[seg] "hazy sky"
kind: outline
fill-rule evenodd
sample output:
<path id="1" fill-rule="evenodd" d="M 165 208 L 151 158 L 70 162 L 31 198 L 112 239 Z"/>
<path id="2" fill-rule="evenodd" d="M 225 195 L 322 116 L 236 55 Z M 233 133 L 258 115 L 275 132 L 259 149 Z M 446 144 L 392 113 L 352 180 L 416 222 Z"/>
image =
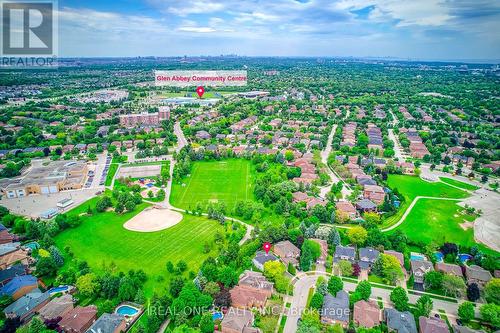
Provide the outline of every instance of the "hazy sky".
<path id="1" fill-rule="evenodd" d="M 224 54 L 284 56 L 367 56 L 430 59 L 500 59 L 500 0 L 494 0 L 241 0 L 204 1 L 200 0 L 125 0 L 117 1 L 95 0 L 59 0 L 59 38 L 60 56 L 134 56 L 215 55 Z"/>

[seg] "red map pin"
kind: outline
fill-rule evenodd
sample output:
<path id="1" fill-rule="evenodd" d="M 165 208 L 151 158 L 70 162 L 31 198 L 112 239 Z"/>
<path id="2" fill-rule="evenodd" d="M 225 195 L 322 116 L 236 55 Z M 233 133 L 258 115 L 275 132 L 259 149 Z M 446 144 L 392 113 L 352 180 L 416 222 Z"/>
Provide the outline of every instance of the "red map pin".
<path id="1" fill-rule="evenodd" d="M 265 242 L 263 245 L 263 249 L 265 250 L 266 254 L 266 256 L 269 252 L 271 248 L 271 244 L 269 242 Z"/>
<path id="2" fill-rule="evenodd" d="M 205 91 L 203 86 L 198 86 L 200 87 L 197 87 L 196 91 L 200 99 L 202 97 Z"/>

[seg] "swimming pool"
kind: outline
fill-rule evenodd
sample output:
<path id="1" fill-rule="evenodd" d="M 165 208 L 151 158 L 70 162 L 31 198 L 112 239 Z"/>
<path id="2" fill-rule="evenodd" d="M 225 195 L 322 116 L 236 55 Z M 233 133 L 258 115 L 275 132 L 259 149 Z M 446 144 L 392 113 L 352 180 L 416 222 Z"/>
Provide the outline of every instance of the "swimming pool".
<path id="1" fill-rule="evenodd" d="M 472 256 L 468 254 L 458 254 L 458 257 L 461 263 L 463 263 L 473 258 L 472 257 Z"/>
<path id="2" fill-rule="evenodd" d="M 437 262 L 443 262 L 444 257 L 443 253 L 442 253 L 438 251 L 434 253 L 434 256 Z"/>
<path id="3" fill-rule="evenodd" d="M 118 307 L 115 312 L 118 314 L 131 317 L 135 315 L 139 312 L 139 309 L 136 308 L 128 305 L 122 305 Z"/>
<path id="4" fill-rule="evenodd" d="M 423 254 L 412 252 L 410 254 L 410 259 L 414 261 L 425 261 L 426 259 L 426 258 Z"/>
<path id="5" fill-rule="evenodd" d="M 49 294 L 53 294 L 57 293 L 66 292 L 69 290 L 69 286 L 66 285 L 64 286 L 55 287 L 49 290 Z"/>
<path id="6" fill-rule="evenodd" d="M 223 316 L 224 315 L 220 312 L 214 312 L 212 315 L 212 317 L 213 321 L 220 320 L 222 320 Z"/>

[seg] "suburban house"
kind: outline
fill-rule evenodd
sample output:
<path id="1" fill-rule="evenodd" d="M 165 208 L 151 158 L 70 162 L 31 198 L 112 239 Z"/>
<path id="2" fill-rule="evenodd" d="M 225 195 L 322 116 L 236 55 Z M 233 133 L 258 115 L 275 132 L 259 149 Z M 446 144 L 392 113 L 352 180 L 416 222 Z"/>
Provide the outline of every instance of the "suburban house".
<path id="1" fill-rule="evenodd" d="M 336 207 L 337 213 L 338 215 L 352 220 L 356 218 L 357 214 L 356 208 L 348 201 L 340 201 L 336 203 Z"/>
<path id="2" fill-rule="evenodd" d="M 461 267 L 455 264 L 450 264 L 446 263 L 440 262 L 435 264 L 435 270 L 441 272 L 448 274 L 450 274 L 463 278 L 463 274 L 462 269 Z"/>
<path id="3" fill-rule="evenodd" d="M 83 307 L 79 306 L 74 308 L 67 313 L 65 315 L 59 323 L 60 328 L 66 333 L 85 333 L 95 321 L 97 316 L 97 309 L 95 305 Z"/>
<path id="4" fill-rule="evenodd" d="M 0 286 L 2 287 L 14 278 L 18 276 L 21 276 L 26 274 L 26 267 L 21 264 L 17 264 L 3 270 L 0 270 Z"/>
<path id="5" fill-rule="evenodd" d="M 419 320 L 419 332 L 422 333 L 449 333 L 449 331 L 447 323 L 443 320 L 439 318 L 433 317 L 435 316 L 428 318 L 420 315 Z"/>
<path id="6" fill-rule="evenodd" d="M 364 212 L 373 212 L 377 211 L 377 205 L 373 202 L 371 200 L 364 198 L 366 199 L 362 199 L 356 203 L 356 207 L 359 211 Z"/>
<path id="7" fill-rule="evenodd" d="M 293 244 L 290 241 L 286 240 L 276 243 L 274 246 L 273 252 L 280 257 L 281 261 L 286 265 L 290 263 L 295 266 L 298 264 L 298 259 L 300 256 L 300 249 L 299 249 Z"/>
<path id="8" fill-rule="evenodd" d="M 372 266 L 378 258 L 380 254 L 381 253 L 377 250 L 373 248 L 369 247 L 365 248 L 360 248 L 359 251 L 359 265 L 361 269 L 366 270 L 370 270 Z"/>
<path id="9" fill-rule="evenodd" d="M 118 333 L 126 331 L 126 321 L 124 316 L 117 314 L 113 314 L 105 313 L 97 319 L 87 331 L 87 333 Z"/>
<path id="10" fill-rule="evenodd" d="M 401 312 L 391 308 L 385 308 L 384 311 L 384 315 L 386 319 L 387 327 L 389 332 L 406 333 L 417 333 L 416 323 L 413 315 L 409 311 Z"/>
<path id="11" fill-rule="evenodd" d="M 10 233 L 4 225 L 0 223 L 0 244 L 4 244 L 11 243 L 17 240 L 15 235 Z"/>
<path id="12" fill-rule="evenodd" d="M 391 250 L 384 250 L 384 254 L 393 256 L 394 257 L 398 260 L 402 268 L 404 267 L 404 257 L 403 253 L 397 251 Z"/>
<path id="13" fill-rule="evenodd" d="M 349 322 L 350 313 L 349 306 L 349 296 L 347 292 L 343 290 L 339 290 L 335 297 L 328 293 L 324 297 L 323 306 L 320 312 L 321 322 L 325 324 L 333 324 L 340 323 L 343 327 L 347 327 Z"/>
<path id="14" fill-rule="evenodd" d="M 382 313 L 377 303 L 372 301 L 368 302 L 364 300 L 361 300 L 354 304 L 353 320 L 355 324 L 362 327 L 371 328 L 380 325 L 382 318 Z"/>
<path id="15" fill-rule="evenodd" d="M 473 265 L 469 266 L 465 266 L 465 272 L 468 284 L 475 283 L 480 287 L 484 287 L 485 284 L 491 280 L 492 276 L 490 272 L 477 265 Z"/>
<path id="16" fill-rule="evenodd" d="M 333 261 L 333 262 L 337 262 L 341 260 L 347 260 L 353 263 L 355 262 L 355 258 L 356 254 L 355 248 L 353 247 L 338 245 L 335 250 Z"/>
<path id="17" fill-rule="evenodd" d="M 385 194 L 384 190 L 381 186 L 375 185 L 364 185 L 363 197 L 372 201 L 378 205 L 382 204 L 383 203 L 385 198 Z"/>
<path id="18" fill-rule="evenodd" d="M 38 312 L 43 321 L 51 320 L 64 317 L 67 313 L 73 309 L 73 298 L 69 293 L 64 295 L 53 299 L 44 306 Z"/>
<path id="19" fill-rule="evenodd" d="M 38 287 L 38 282 L 37 278 L 31 275 L 23 275 L 21 276 L 16 276 L 9 282 L 0 289 L 0 295 L 2 296 L 6 295 L 11 297 L 16 300 L 23 296 L 27 294 Z"/>
<path id="20" fill-rule="evenodd" d="M 253 327 L 254 319 L 254 315 L 250 310 L 237 309 L 232 307 L 228 309 L 221 323 L 222 330 L 220 331 L 223 333 L 257 333 L 261 332 L 260 329 Z"/>
<path id="21" fill-rule="evenodd" d="M 276 256 L 271 253 L 266 254 L 264 251 L 258 251 L 252 261 L 252 262 L 259 270 L 263 271 L 264 269 L 264 264 L 269 261 L 275 261 L 279 260 Z"/>
<path id="22" fill-rule="evenodd" d="M 231 300 L 233 307 L 251 309 L 256 307 L 260 308 L 264 308 L 267 300 L 273 293 L 273 283 L 268 282 L 262 273 L 249 271 L 247 269 L 240 277 L 239 284 L 230 290 Z"/>
<path id="23" fill-rule="evenodd" d="M 25 295 L 17 300 L 13 303 L 8 306 L 4 309 L 4 313 L 7 318 L 19 318 L 23 322 L 27 321 L 42 307 L 49 301 L 49 292 L 42 293 L 39 289 L 36 289 L 31 292 Z"/>
<path id="24" fill-rule="evenodd" d="M 30 263 L 30 258 L 27 251 L 21 248 L 19 243 L 11 243 L 5 244 L 0 245 L 0 269 L 5 269 L 19 262 L 26 266 Z"/>
<path id="25" fill-rule="evenodd" d="M 429 272 L 433 271 L 433 267 L 432 262 L 431 262 L 424 260 L 411 260 L 411 270 L 414 277 L 414 281 L 415 285 L 420 285 L 420 287 L 423 287 L 424 279 L 424 275 Z"/>

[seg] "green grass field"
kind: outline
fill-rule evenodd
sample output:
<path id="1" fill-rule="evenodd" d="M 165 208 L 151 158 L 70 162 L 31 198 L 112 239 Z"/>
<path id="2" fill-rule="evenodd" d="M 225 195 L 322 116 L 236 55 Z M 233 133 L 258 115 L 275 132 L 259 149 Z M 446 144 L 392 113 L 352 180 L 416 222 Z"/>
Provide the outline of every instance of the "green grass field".
<path id="1" fill-rule="evenodd" d="M 426 199 L 420 199 L 415 205 L 403 224 L 395 230 L 404 231 L 408 238 L 417 241 L 428 243 L 435 241 L 439 243 L 452 242 L 467 246 L 471 246 L 475 244 L 473 236 L 473 229 L 463 230 L 458 224 L 471 221 L 475 218 L 461 213 L 462 208 L 453 201 Z"/>
<path id="2" fill-rule="evenodd" d="M 119 215 L 113 212 L 95 213 L 91 216 L 82 216 L 83 222 L 78 228 L 65 230 L 57 236 L 55 240 L 58 247 L 63 250 L 68 245 L 77 259 L 86 260 L 92 268 L 99 271 L 105 265 L 115 264 L 118 270 L 125 272 L 131 269 L 143 269 L 149 277 L 145 287 L 146 295 L 151 295 L 153 291 L 163 293 L 165 286 L 168 286 L 169 274 L 166 269 L 166 262 L 170 260 L 175 264 L 180 260 L 184 260 L 188 265 L 189 270 L 196 272 L 202 261 L 212 253 L 204 254 L 203 249 L 205 241 L 212 242 L 216 232 L 224 232 L 223 227 L 218 223 L 203 217 L 197 217 L 190 215 L 184 215 L 184 219 L 176 225 L 163 231 L 148 233 L 133 232 L 125 229 L 123 225 L 126 221 L 150 205 L 142 203 L 132 212 Z M 88 206 L 94 207 L 98 198 L 94 198 L 67 213 L 78 215 L 86 212 Z M 161 283 L 157 280 L 159 276 L 163 276 L 166 280 Z"/>
<path id="3" fill-rule="evenodd" d="M 253 187 L 255 179 L 255 171 L 253 166 L 250 161 L 241 159 L 231 159 L 222 161 L 203 161 L 193 163 L 192 171 L 190 176 L 183 179 L 181 183 L 174 183 L 172 189 L 170 201 L 173 206 L 186 209 L 194 209 L 199 202 L 205 205 L 211 202 L 225 202 L 228 212 L 233 210 L 237 201 L 242 200 L 254 200 Z"/>
<path id="4" fill-rule="evenodd" d="M 445 177 L 439 177 L 442 182 L 461 188 L 466 190 L 473 191 L 474 191 L 480 188 L 479 187 L 471 184 L 460 181 L 453 179 Z"/>
<path id="5" fill-rule="evenodd" d="M 465 198 L 470 195 L 466 192 L 452 187 L 440 182 L 431 183 L 414 176 L 400 175 L 394 175 L 388 175 L 387 184 L 392 189 L 397 189 L 404 198 L 405 200 L 396 214 L 383 221 L 382 228 L 389 227 L 398 221 L 402 216 L 415 197 L 420 196 L 425 196 L 449 198 L 454 198 L 458 199 Z"/>

